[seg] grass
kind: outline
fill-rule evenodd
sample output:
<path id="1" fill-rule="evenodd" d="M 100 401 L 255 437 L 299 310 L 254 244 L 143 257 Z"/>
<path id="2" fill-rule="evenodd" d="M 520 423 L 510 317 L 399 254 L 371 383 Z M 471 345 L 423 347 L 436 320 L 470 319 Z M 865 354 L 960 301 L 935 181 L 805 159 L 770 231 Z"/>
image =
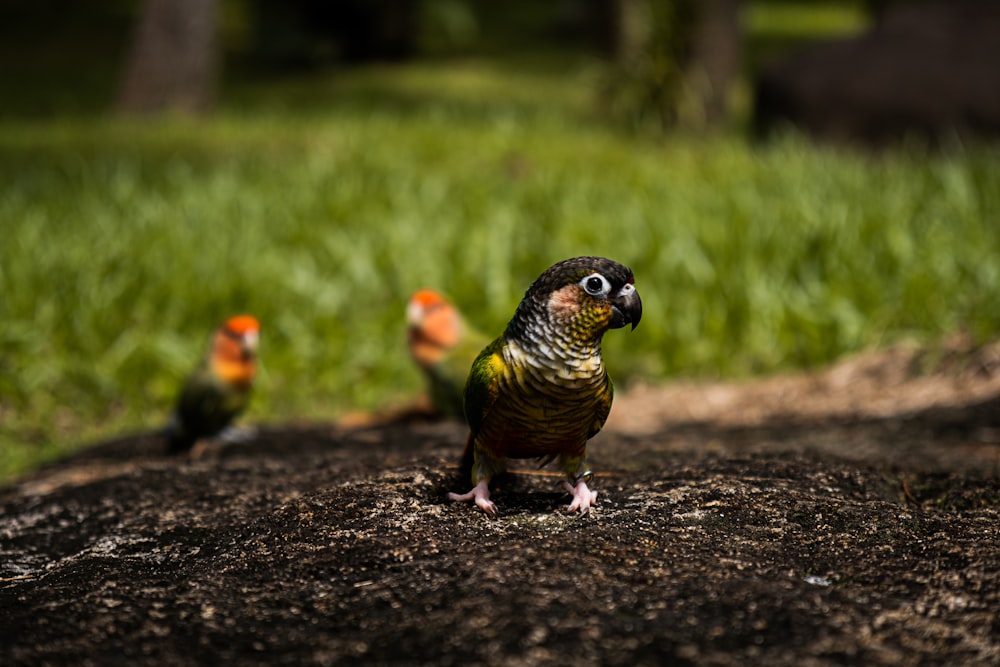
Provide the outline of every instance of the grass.
<path id="1" fill-rule="evenodd" d="M 569 76 L 517 74 L 471 62 L 462 67 L 409 66 L 286 83 L 270 98 L 232 90 L 230 104 L 211 120 L 125 121 L 102 117 L 0 121 L 0 453 L 0 478 L 7 478 L 93 439 L 163 424 L 180 380 L 200 355 L 210 330 L 227 315 L 246 310 L 261 317 L 263 369 L 248 421 L 332 419 L 345 412 L 407 402 L 422 388 L 404 347 L 403 308 L 409 293 L 423 286 L 445 289 L 480 328 L 499 333 L 530 281 L 556 260 L 579 254 L 602 254 L 632 265 L 645 308 L 642 325 L 633 333 L 613 332 L 606 339 L 608 365 L 623 387 L 632 379 L 662 381 L 676 376 L 733 377 L 820 365 L 848 352 L 905 339 L 928 340 L 962 328 L 989 339 L 1000 327 L 1000 154 L 992 147 L 961 147 L 940 156 L 915 148 L 873 156 L 813 147 L 795 136 L 759 147 L 732 136 L 675 136 L 655 142 L 615 133 L 590 118 L 584 86 Z"/>

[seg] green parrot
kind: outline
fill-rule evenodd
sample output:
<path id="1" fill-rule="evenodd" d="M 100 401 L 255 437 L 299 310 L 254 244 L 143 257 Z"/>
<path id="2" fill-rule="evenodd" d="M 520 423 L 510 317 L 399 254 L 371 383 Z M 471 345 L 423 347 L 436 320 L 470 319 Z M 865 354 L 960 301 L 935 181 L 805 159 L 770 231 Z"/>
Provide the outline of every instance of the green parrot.
<path id="1" fill-rule="evenodd" d="M 214 332 L 208 351 L 199 365 L 184 382 L 173 414 L 166 430 L 169 452 L 175 454 L 190 451 L 198 440 L 218 436 L 248 404 L 257 366 L 257 348 L 260 325 L 257 319 L 249 315 L 239 315 L 230 318 Z"/>
<path id="2" fill-rule="evenodd" d="M 407 337 L 409 349 L 414 362 L 420 367 L 426 377 L 432 406 L 441 416 L 460 419 L 464 418 L 463 391 L 472 363 L 478 354 L 489 341 L 486 336 L 467 325 L 459 311 L 442 295 L 434 290 L 422 289 L 413 294 L 407 305 Z"/>
<path id="3" fill-rule="evenodd" d="M 465 414 L 471 430 L 462 465 L 471 471 L 472 491 L 448 494 L 451 501 L 472 502 L 490 516 L 498 510 L 489 497 L 489 480 L 506 469 L 506 459 L 541 458 L 544 464 L 556 459 L 567 480 L 562 484 L 573 497 L 567 511 L 587 513 L 598 495 L 587 487 L 593 475 L 586 461 L 586 442 L 603 428 L 612 404 L 613 386 L 602 361 L 601 344 L 605 330 L 638 325 L 643 311 L 631 269 L 605 258 L 591 256 L 568 259 L 551 266 L 530 286 L 502 336 L 488 345 L 475 359 L 465 387 Z"/>

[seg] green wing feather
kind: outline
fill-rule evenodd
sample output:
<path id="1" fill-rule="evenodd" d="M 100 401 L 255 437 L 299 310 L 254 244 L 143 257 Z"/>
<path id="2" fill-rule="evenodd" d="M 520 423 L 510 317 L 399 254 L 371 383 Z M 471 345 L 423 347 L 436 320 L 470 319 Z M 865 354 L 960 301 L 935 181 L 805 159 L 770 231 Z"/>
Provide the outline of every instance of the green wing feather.
<path id="1" fill-rule="evenodd" d="M 432 404 L 445 416 L 460 418 L 464 417 L 463 396 L 465 386 L 475 359 L 490 341 L 485 335 L 466 327 L 457 345 L 451 349 L 442 361 L 428 371 Z"/>
<path id="2" fill-rule="evenodd" d="M 613 382 L 609 376 L 607 376 L 606 390 L 604 392 L 597 410 L 587 438 L 588 440 L 597 434 L 603 427 L 610 413 L 613 400 L 614 389 Z"/>
<path id="3" fill-rule="evenodd" d="M 191 447 L 198 438 L 215 435 L 229 425 L 233 419 L 245 409 L 249 402 L 249 389 L 229 386 L 213 374 L 208 368 L 203 366 L 187 378 L 183 386 L 172 422 L 168 430 L 171 451 L 180 451 Z"/>
<path id="4" fill-rule="evenodd" d="M 500 353 L 505 342 L 501 336 L 495 340 L 483 349 L 472 364 L 465 387 L 464 393 L 466 418 L 471 430 L 473 437 L 478 433 L 486 416 L 492 408 L 498 395 L 497 388 L 501 369 L 502 359 Z"/>

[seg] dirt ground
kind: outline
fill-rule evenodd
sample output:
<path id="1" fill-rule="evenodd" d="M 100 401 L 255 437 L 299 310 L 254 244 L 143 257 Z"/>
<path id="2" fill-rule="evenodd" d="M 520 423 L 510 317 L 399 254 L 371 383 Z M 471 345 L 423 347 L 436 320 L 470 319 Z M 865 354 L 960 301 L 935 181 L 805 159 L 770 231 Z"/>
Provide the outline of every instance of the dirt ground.
<path id="1" fill-rule="evenodd" d="M 1000 665 L 1000 345 L 971 349 L 956 347 L 926 353 L 897 349 L 855 357 L 821 373 L 728 384 L 686 383 L 630 388 L 617 398 L 608 426 L 589 446 L 600 500 L 585 518 L 563 513 L 567 499 L 550 470 L 526 466 L 495 484 L 498 519 L 444 500 L 446 491 L 466 487 L 455 466 L 466 435 L 462 423 L 379 418 L 360 424 L 265 427 L 245 443 L 212 445 L 197 459 L 170 459 L 156 436 L 142 435 L 100 444 L 0 490 L 0 660 L 4 665 L 231 664 L 250 665 L 457 664 L 550 665 Z"/>

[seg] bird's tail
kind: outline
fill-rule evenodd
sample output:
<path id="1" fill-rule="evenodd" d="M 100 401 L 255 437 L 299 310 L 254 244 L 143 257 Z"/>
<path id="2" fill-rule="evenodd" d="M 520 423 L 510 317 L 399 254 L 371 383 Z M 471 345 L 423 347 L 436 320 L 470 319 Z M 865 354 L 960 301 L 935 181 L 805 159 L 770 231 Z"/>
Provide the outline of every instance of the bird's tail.
<path id="1" fill-rule="evenodd" d="M 465 446 L 459 466 L 460 474 L 465 478 L 471 477 L 472 470 L 475 458 L 474 455 L 474 439 L 472 433 L 470 433 Z"/>
<path id="2" fill-rule="evenodd" d="M 175 455 L 190 451 L 197 439 L 187 432 L 184 428 L 176 414 L 174 414 L 165 426 L 162 431 L 163 436 L 167 443 L 167 453 L 171 455 Z"/>

